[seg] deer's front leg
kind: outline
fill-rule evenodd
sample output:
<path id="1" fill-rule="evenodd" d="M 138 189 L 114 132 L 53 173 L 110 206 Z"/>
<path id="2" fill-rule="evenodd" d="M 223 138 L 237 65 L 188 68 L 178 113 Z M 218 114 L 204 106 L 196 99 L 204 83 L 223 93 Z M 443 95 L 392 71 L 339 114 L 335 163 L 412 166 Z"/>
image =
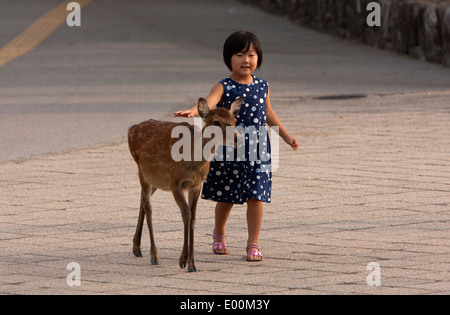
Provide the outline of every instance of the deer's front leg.
<path id="1" fill-rule="evenodd" d="M 189 249 L 188 247 L 189 235 L 191 216 L 190 209 L 182 190 L 178 188 L 172 191 L 175 200 L 180 209 L 184 225 L 184 243 L 183 248 L 179 262 L 180 268 L 185 268 L 187 264 L 189 257 Z"/>
<path id="2" fill-rule="evenodd" d="M 147 221 L 150 237 L 151 246 L 150 251 L 150 256 L 151 264 L 154 265 L 159 265 L 159 258 L 157 250 L 155 243 L 153 230 L 152 215 L 152 209 L 150 201 L 149 195 L 148 193 L 143 196 L 143 207 Z"/>
<path id="3" fill-rule="evenodd" d="M 189 190 L 189 201 L 191 217 L 190 218 L 189 243 L 189 250 L 190 252 L 188 264 L 188 272 L 198 272 L 195 264 L 194 245 L 194 237 L 195 231 L 196 215 L 197 205 L 201 190 L 201 187 L 196 187 Z"/>

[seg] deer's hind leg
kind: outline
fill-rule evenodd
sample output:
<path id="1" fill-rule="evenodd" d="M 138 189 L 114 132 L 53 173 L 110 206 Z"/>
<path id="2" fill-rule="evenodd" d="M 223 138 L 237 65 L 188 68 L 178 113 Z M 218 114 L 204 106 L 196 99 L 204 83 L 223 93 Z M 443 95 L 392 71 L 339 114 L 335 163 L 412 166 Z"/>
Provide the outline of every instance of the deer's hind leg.
<path id="1" fill-rule="evenodd" d="M 144 206 L 143 199 L 144 191 L 142 188 L 141 195 L 141 200 L 139 214 L 138 221 L 135 234 L 133 240 L 133 254 L 137 257 L 142 257 L 141 246 L 141 241 L 142 233 L 143 223 L 145 216 Z"/>

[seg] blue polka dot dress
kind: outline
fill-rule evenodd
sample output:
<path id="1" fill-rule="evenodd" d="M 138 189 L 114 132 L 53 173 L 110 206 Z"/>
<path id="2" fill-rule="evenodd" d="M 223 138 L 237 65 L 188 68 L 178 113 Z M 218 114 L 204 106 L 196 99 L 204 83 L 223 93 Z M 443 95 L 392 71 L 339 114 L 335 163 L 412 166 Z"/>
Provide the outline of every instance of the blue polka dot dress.
<path id="1" fill-rule="evenodd" d="M 201 198 L 209 200 L 237 204 L 242 204 L 251 199 L 256 199 L 267 203 L 271 203 L 271 181 L 272 183 L 270 141 L 267 130 L 266 121 L 267 115 L 266 102 L 269 85 L 267 81 L 254 77 L 252 84 L 239 84 L 228 77 L 220 82 L 223 86 L 224 93 L 221 101 L 216 107 L 227 107 L 239 97 L 246 97 L 237 118 L 236 129 L 245 137 L 245 146 L 235 149 L 231 147 L 219 147 L 212 159 L 208 176 L 204 183 Z"/>

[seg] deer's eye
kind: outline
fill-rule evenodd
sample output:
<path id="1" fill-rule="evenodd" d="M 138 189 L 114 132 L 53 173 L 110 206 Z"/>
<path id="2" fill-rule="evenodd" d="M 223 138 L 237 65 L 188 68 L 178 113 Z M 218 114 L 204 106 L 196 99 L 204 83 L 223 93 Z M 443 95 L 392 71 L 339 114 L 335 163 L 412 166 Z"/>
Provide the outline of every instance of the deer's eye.
<path id="1" fill-rule="evenodd" d="M 213 122 L 214 127 L 215 126 L 219 126 L 220 128 L 221 124 L 220 122 L 216 120 L 216 121 Z"/>

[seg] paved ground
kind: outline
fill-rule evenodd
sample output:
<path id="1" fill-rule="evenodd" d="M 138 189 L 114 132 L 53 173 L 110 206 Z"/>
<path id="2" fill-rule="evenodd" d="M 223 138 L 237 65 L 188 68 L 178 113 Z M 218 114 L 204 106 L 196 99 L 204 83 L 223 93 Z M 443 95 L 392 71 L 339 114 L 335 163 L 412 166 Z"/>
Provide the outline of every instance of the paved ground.
<path id="1" fill-rule="evenodd" d="M 450 294 L 449 194 L 450 190 L 450 71 L 440 66 L 418 62 L 302 29 L 284 20 L 229 1 L 208 2 L 192 1 L 197 7 L 184 17 L 177 10 L 167 11 L 168 16 L 181 24 L 193 17 L 204 16 L 207 21 L 199 22 L 183 39 L 178 31 L 166 26 L 156 35 L 185 50 L 177 50 L 172 63 L 180 65 L 186 56 L 198 56 L 186 73 L 181 69 L 178 78 L 166 92 L 170 100 L 166 103 L 157 101 L 145 112 L 141 106 L 151 98 L 144 91 L 156 78 L 150 79 L 131 92 L 137 105 L 128 112 L 121 91 L 127 91 L 137 82 L 108 84 L 108 79 L 96 86 L 82 70 L 73 88 L 55 83 L 56 78 L 44 71 L 40 83 L 30 80 L 40 71 L 22 72 L 37 58 L 51 66 L 51 50 L 67 43 L 60 43 L 62 28 L 37 50 L 0 69 L 3 91 L 8 91 L 8 102 L 3 101 L 1 108 L 18 121 L 26 116 L 31 127 L 38 118 L 51 122 L 55 115 L 67 121 L 94 113 L 96 121 L 109 120 L 102 128 L 113 134 L 94 146 L 78 148 L 90 144 L 81 141 L 64 153 L 54 153 L 58 148 L 46 147 L 48 154 L 28 156 L 40 152 L 18 148 L 20 160 L 3 162 L 0 166 L 0 294 L 360 294 Z M 119 121 L 122 113 L 125 121 L 151 115 L 169 119 L 172 111 L 190 103 L 200 91 L 207 93 L 213 79 L 224 75 L 216 53 L 221 49 L 202 37 L 198 42 L 207 47 L 199 50 L 192 44 L 198 38 L 195 32 L 207 23 L 221 26 L 211 27 L 208 34 L 220 37 L 232 30 L 232 25 L 221 28 L 224 12 L 229 16 L 246 14 L 245 27 L 254 26 L 268 44 L 266 66 L 260 75 L 272 83 L 272 103 L 288 130 L 299 138 L 303 150 L 295 153 L 283 144 L 280 148 L 280 169 L 274 174 L 273 203 L 266 206 L 260 243 L 265 259 L 261 264 L 249 264 L 244 260 L 246 233 L 245 207 L 235 207 L 228 225 L 229 257 L 216 256 L 211 253 L 214 203 L 200 200 L 196 234 L 196 254 L 198 273 L 188 273 L 177 266 L 182 244 L 181 216 L 169 193 L 157 192 L 153 198 L 155 228 L 161 266 L 150 266 L 148 235 L 143 238 L 144 259 L 133 257 L 131 243 L 138 215 L 139 189 L 136 167 L 118 130 L 126 129 L 128 121 L 115 128 L 109 127 Z M 70 272 L 66 268 L 73 261 L 81 266 L 81 287 L 68 287 L 66 279 Z M 367 265 L 373 262 L 380 264 L 381 287 L 367 285 Z M 124 36 L 120 33 L 117 38 L 90 45 L 106 54 Z M 71 139 L 73 135 L 56 125 L 51 136 Z M 153 48 L 166 49 L 153 37 L 142 52 L 154 52 Z M 327 96 L 362 93 L 365 97 L 345 99 Z M 168 83 L 174 68 L 159 69 Z M 69 104 L 55 105 L 64 95 L 68 91 Z M 102 1 L 94 0 L 88 8 L 100 10 Z M 141 47 L 136 37 L 136 43 L 122 42 L 123 47 Z M 118 98 L 113 107 L 102 107 L 110 99 Z M 111 14 L 121 8 L 118 2 L 108 9 Z M 191 93 L 183 95 L 168 92 L 179 89 Z M 107 73 L 108 64 L 100 64 L 99 69 Z M 94 129 L 72 139 L 88 137 Z M 167 8 L 162 5 L 153 9 L 161 13 Z M 89 101 L 97 98 L 98 102 L 91 109 Z M 115 92 L 111 95 L 99 96 L 104 91 Z M 209 70 L 204 69 L 199 60 L 204 60 Z M 2 129 L 7 121 L 2 111 Z M 35 96 L 40 106 L 32 107 Z M 163 100 L 162 91 L 155 100 Z"/>
<path id="2" fill-rule="evenodd" d="M 280 170 L 275 174 L 273 203 L 266 206 L 261 241 L 266 260 L 259 264 L 248 264 L 244 259 L 246 232 L 245 207 L 236 207 L 229 222 L 228 231 L 231 254 L 226 257 L 211 255 L 211 233 L 214 215 L 212 202 L 200 201 L 198 213 L 196 255 L 199 272 L 194 274 L 179 269 L 178 262 L 182 244 L 182 227 L 180 215 L 169 193 L 159 192 L 154 197 L 156 235 L 162 264 L 157 267 L 150 265 L 148 235 L 144 233 L 144 259 L 135 258 L 130 249 L 135 226 L 139 201 L 139 188 L 135 166 L 124 143 L 112 146 L 100 146 L 63 154 L 42 156 L 20 163 L 1 164 L 0 197 L 0 238 L 1 294 L 186 294 L 224 294 L 446 294 L 450 293 L 449 260 L 450 123 L 449 92 L 429 95 L 406 94 L 341 101 L 308 99 L 296 100 L 277 100 L 277 107 L 288 128 L 301 139 L 303 150 L 297 154 L 282 145 Z M 72 261 L 81 265 L 81 287 L 70 287 L 66 284 L 67 266 Z M 365 281 L 369 273 L 365 268 L 372 261 L 381 266 L 381 287 L 369 287 Z M 291 115 L 290 111 L 297 111 L 302 115 Z"/>

